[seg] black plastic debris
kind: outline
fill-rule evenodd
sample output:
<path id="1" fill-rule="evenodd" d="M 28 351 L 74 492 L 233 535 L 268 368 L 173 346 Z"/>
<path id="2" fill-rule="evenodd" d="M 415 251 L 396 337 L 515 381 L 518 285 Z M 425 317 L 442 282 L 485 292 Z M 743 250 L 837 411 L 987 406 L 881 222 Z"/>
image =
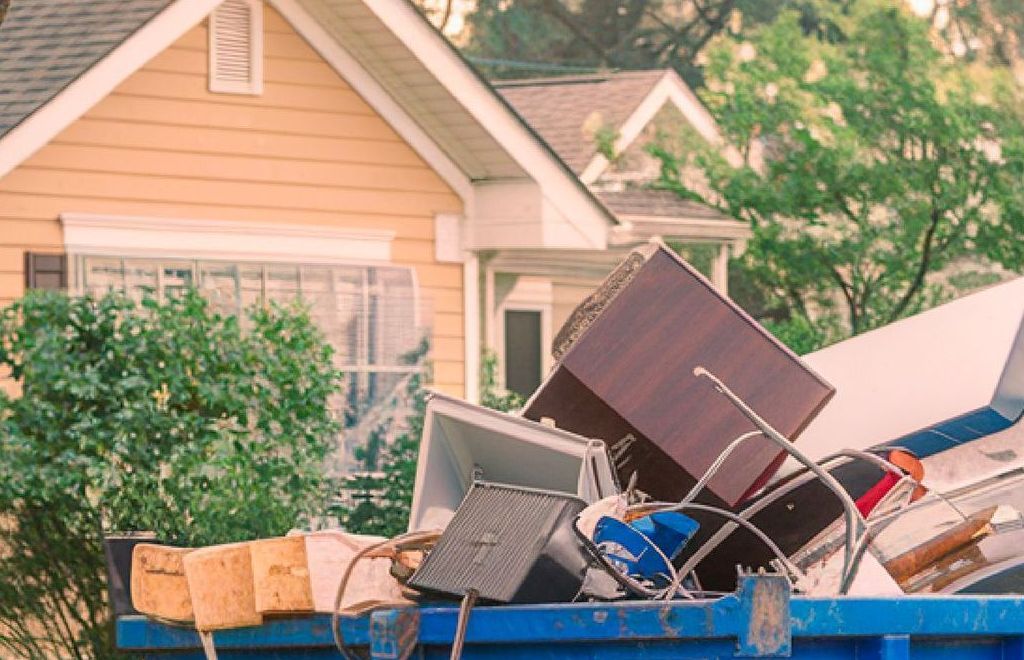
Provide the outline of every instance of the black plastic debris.
<path id="1" fill-rule="evenodd" d="M 462 597 L 471 590 L 477 592 L 481 600 L 503 603 L 569 602 L 579 593 L 589 559 L 573 531 L 573 520 L 587 506 L 582 499 L 560 493 L 476 481 L 437 544 L 408 583 L 410 587 L 424 592 Z"/>

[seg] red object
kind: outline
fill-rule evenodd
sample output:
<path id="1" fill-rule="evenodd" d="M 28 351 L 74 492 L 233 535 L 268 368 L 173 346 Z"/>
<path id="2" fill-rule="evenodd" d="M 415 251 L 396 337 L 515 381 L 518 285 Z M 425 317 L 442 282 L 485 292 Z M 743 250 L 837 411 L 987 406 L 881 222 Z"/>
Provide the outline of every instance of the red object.
<path id="1" fill-rule="evenodd" d="M 855 503 L 862 516 L 866 518 L 883 497 L 900 481 L 901 475 L 892 472 L 888 472 L 880 480 L 860 497 Z"/>

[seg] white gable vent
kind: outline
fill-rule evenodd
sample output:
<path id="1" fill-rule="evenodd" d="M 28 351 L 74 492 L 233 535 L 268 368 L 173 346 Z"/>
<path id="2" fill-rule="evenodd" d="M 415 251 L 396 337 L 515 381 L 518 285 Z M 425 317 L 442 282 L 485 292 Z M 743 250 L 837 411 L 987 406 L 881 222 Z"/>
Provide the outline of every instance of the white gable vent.
<path id="1" fill-rule="evenodd" d="M 211 92 L 246 94 L 260 94 L 262 90 L 262 0 L 226 0 L 210 15 L 209 28 L 209 88 Z"/>

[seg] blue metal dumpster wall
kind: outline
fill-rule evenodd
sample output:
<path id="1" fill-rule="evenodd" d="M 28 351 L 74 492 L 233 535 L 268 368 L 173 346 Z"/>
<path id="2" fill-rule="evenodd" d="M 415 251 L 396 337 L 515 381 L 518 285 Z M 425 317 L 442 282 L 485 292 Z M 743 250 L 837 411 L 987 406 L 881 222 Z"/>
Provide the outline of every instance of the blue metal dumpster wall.
<path id="1" fill-rule="evenodd" d="M 467 634 L 466 658 L 608 658 L 683 659 L 694 658 L 777 657 L 832 659 L 971 658 L 1024 660 L 1024 597 L 910 597 L 891 599 L 789 597 L 788 586 L 770 576 L 748 576 L 737 593 L 714 601 L 486 607 L 473 610 Z M 220 659 L 246 658 L 287 659 L 339 658 L 331 638 L 329 616 L 270 621 L 262 627 L 218 632 L 214 637 Z M 140 617 L 123 617 L 118 623 L 119 648 L 139 653 L 148 658 L 203 660 L 196 632 L 155 623 Z M 412 631 L 419 645 L 415 657 L 447 658 L 457 619 L 457 608 L 425 607 L 402 616 L 419 620 Z M 396 630 L 397 611 L 382 611 L 370 617 L 344 621 L 345 636 L 351 643 L 365 646 L 374 641 L 375 658 L 388 658 L 390 645 L 403 630 Z"/>

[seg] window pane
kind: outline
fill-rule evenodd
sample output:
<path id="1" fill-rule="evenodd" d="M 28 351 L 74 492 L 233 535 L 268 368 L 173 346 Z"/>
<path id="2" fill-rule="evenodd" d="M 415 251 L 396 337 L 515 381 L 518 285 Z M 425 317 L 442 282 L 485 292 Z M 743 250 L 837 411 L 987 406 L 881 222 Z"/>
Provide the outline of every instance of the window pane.
<path id="1" fill-rule="evenodd" d="M 189 288 L 195 286 L 195 281 L 193 269 L 193 264 L 190 262 L 165 262 L 161 264 L 161 293 L 165 296 L 174 296 L 183 294 Z"/>
<path id="2" fill-rule="evenodd" d="M 212 307 L 223 315 L 240 313 L 241 300 L 240 279 L 238 266 L 233 264 L 219 263 L 204 263 L 200 267 L 202 293 L 210 302 Z"/>
<path id="3" fill-rule="evenodd" d="M 263 299 L 263 267 L 258 265 L 248 264 L 240 264 L 239 266 L 241 297 L 241 305 L 242 309 L 248 309 L 258 304 L 261 304 Z"/>
<path id="4" fill-rule="evenodd" d="M 284 304 L 292 302 L 299 297 L 299 283 L 298 276 L 299 270 L 297 266 L 279 266 L 275 265 L 266 267 L 266 298 L 268 302 L 272 301 Z"/>
<path id="5" fill-rule="evenodd" d="M 531 395 L 541 382 L 541 313 L 537 311 L 505 310 L 505 380 L 506 388 L 525 397 Z"/>
<path id="6" fill-rule="evenodd" d="M 399 365 L 408 362 L 408 354 L 415 350 L 421 337 L 422 331 L 417 325 L 415 296 L 411 270 L 396 268 L 372 268 L 375 280 L 371 290 L 371 331 L 375 341 L 371 344 L 370 364 L 391 365 Z"/>
<path id="7" fill-rule="evenodd" d="M 129 295 L 137 300 L 141 300 L 143 296 L 147 294 L 153 296 L 158 295 L 158 288 L 157 266 L 152 260 L 124 260 L 124 271 L 125 277 L 124 288 Z"/>
<path id="8" fill-rule="evenodd" d="M 101 295 L 112 289 L 122 290 L 124 286 L 123 260 L 116 258 L 109 258 L 93 257 L 85 260 L 83 271 L 84 280 L 83 285 L 84 292 Z"/>
<path id="9" fill-rule="evenodd" d="M 365 268 L 334 268 L 334 275 L 336 315 L 333 327 L 324 329 L 336 351 L 337 363 L 341 366 L 356 366 L 366 364 L 365 346 L 366 319 L 365 278 Z"/>

